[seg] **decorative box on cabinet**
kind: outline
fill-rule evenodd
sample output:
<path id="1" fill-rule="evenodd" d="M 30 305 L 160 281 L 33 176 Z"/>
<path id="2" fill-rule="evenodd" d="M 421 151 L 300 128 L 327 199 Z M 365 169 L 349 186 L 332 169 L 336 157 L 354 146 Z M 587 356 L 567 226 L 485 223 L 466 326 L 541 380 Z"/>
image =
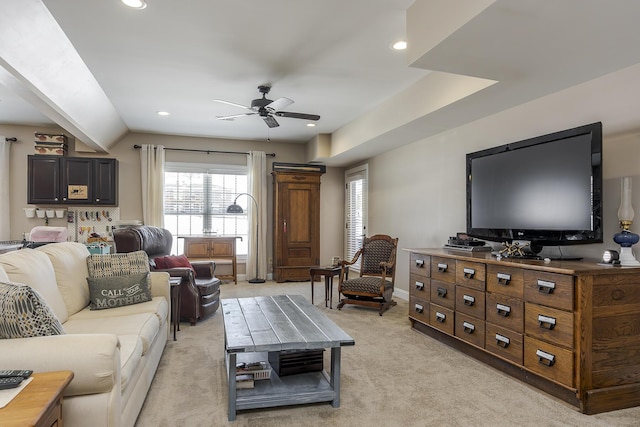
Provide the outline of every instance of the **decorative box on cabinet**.
<path id="1" fill-rule="evenodd" d="M 640 269 L 601 266 L 595 261 L 554 261 L 550 262 L 504 259 L 499 261 L 488 254 L 470 254 L 438 249 L 406 249 L 410 252 L 409 317 L 413 328 L 463 351 L 468 354 L 575 406 L 583 413 L 592 414 L 640 405 L 640 328 L 637 324 L 640 311 Z M 452 309 L 447 296 L 452 296 L 455 303 Z M 484 298 L 484 311 L 480 308 Z"/>
<path id="2" fill-rule="evenodd" d="M 309 281 L 309 268 L 320 265 L 319 253 L 320 231 L 320 180 L 321 172 L 273 171 L 274 198 L 273 273 L 275 282 L 294 281 Z"/>
<path id="3" fill-rule="evenodd" d="M 28 155 L 28 188 L 27 203 L 32 204 L 99 205 L 118 205 L 118 164 L 117 159 L 109 158 L 95 158 Z"/>

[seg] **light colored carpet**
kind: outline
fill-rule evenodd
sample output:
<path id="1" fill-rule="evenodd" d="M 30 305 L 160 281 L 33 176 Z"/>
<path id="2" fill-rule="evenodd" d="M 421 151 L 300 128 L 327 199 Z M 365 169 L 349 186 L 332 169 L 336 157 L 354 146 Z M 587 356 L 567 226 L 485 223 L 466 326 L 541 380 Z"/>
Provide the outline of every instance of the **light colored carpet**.
<path id="1" fill-rule="evenodd" d="M 227 420 L 227 389 L 224 363 L 222 314 L 220 310 L 194 327 L 182 322 L 177 342 L 169 341 L 137 423 L 137 427 L 208 426 L 226 425 L 259 427 L 311 426 L 487 426 L 640 426 L 640 407 L 589 416 L 581 414 L 563 402 L 506 375 L 411 329 L 407 315 L 408 302 L 401 300 L 381 317 L 372 309 L 348 306 L 339 311 L 335 307 L 337 297 L 334 292 L 334 309 L 324 308 L 322 284 L 316 283 L 315 305 L 356 340 L 356 346 L 342 348 L 341 407 L 335 409 L 328 403 L 245 411 L 239 412 L 234 423 Z M 310 300 L 310 283 L 261 284 L 255 285 L 246 283 L 224 284 L 221 292 L 223 298 L 284 294 L 302 294 Z M 328 350 L 325 354 L 325 366 L 328 366 Z"/>

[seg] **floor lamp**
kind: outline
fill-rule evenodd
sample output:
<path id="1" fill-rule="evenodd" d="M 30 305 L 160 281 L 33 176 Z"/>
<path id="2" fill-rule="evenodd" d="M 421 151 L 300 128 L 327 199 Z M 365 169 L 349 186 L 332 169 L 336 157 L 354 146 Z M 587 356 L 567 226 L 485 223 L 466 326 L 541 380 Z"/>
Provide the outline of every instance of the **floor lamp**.
<path id="1" fill-rule="evenodd" d="M 255 203 L 256 207 L 256 219 L 257 217 L 256 226 L 256 272 L 255 277 L 247 282 L 252 283 L 265 283 L 265 279 L 261 279 L 258 277 L 259 257 L 259 209 L 257 201 L 254 197 L 247 193 L 240 193 L 234 198 L 234 203 L 227 208 L 227 213 L 238 214 L 244 213 L 243 208 L 237 204 L 237 199 L 242 195 L 247 195 Z"/>

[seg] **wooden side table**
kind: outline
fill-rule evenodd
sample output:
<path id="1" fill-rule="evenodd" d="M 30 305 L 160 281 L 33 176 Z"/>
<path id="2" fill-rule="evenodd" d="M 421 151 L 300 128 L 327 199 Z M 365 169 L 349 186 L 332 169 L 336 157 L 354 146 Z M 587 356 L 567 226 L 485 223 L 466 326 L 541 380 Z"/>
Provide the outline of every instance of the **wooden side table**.
<path id="1" fill-rule="evenodd" d="M 333 289 L 333 277 L 339 275 L 341 271 L 341 266 L 319 266 L 317 267 L 311 267 L 310 270 L 311 293 L 311 302 L 313 305 L 314 293 L 314 280 L 315 276 L 324 276 L 325 280 L 325 308 L 327 305 L 327 299 L 329 302 L 329 308 L 332 309 Z"/>
<path id="2" fill-rule="evenodd" d="M 191 262 L 206 261 L 210 260 L 216 262 L 220 265 L 227 263 L 231 264 L 232 272 L 228 275 L 215 275 L 222 280 L 233 280 L 236 285 L 237 283 L 236 239 L 243 239 L 239 236 L 197 235 L 199 236 L 177 236 L 184 239 L 184 253 Z"/>
<path id="3" fill-rule="evenodd" d="M 72 371 L 56 371 L 52 372 L 34 373 L 32 381 L 10 402 L 4 408 L 0 409 L 0 424 L 4 427 L 32 426 L 41 427 L 63 427 L 62 411 L 63 391 L 71 381 L 74 375 Z"/>
<path id="4" fill-rule="evenodd" d="M 180 328 L 180 318 L 181 296 L 181 291 L 182 277 L 170 277 L 171 305 L 171 314 L 173 325 L 173 329 L 174 341 L 176 341 L 176 328 L 179 332 Z"/>

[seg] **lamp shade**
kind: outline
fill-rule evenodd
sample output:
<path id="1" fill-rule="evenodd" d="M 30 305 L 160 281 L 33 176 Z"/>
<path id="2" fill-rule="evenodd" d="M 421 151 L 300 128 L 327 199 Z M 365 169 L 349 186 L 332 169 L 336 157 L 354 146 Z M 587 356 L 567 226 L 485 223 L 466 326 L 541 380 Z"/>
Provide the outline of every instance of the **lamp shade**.
<path id="1" fill-rule="evenodd" d="M 240 214 L 244 213 L 244 212 L 243 208 L 239 205 L 234 203 L 234 204 L 228 206 L 226 213 L 236 214 Z"/>
<path id="2" fill-rule="evenodd" d="M 631 177 L 623 177 L 621 183 L 621 203 L 618 212 L 618 217 L 621 222 L 631 222 L 634 217 L 634 212 L 631 201 L 632 187 L 632 182 Z"/>

